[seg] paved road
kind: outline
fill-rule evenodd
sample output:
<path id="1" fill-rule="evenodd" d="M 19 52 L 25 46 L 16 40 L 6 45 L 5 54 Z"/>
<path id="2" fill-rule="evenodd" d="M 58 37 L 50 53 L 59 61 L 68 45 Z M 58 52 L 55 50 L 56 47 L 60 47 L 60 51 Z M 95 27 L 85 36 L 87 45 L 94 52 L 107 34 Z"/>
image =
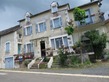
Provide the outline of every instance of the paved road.
<path id="1" fill-rule="evenodd" d="M 17 71 L 19 72 L 5 72 L 1 71 L 3 72 L 0 71 L 0 82 L 109 82 L 109 76 L 105 77 L 107 76 L 94 76 L 90 75 L 92 76 L 88 75 L 78 75 L 74 74 L 76 75 L 70 74 L 64 74 L 56 73 L 58 74 L 54 73 L 55 74 L 51 73 L 43 73 L 39 72 L 41 73 L 37 72 L 36 73 L 34 72 L 24 72 L 26 71 L 22 72 Z"/>

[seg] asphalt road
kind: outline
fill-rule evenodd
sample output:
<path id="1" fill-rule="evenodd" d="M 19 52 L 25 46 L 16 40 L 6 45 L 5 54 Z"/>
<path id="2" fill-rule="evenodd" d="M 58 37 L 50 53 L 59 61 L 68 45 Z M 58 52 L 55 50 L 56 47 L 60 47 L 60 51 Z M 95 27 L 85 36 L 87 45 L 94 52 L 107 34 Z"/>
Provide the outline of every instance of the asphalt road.
<path id="1" fill-rule="evenodd" d="M 41 73 L 37 72 L 36 73 L 32 72 L 6 72 L 0 71 L 0 82 L 109 82 L 109 76 L 107 77 L 101 77 L 97 75 L 95 76 L 90 75 L 92 76 L 88 75 L 90 76 L 86 75 L 72 75 L 66 74 L 68 75 L 64 74 L 59 74 L 61 73 L 57 74 L 47 73 L 43 73 L 39 72 Z"/>

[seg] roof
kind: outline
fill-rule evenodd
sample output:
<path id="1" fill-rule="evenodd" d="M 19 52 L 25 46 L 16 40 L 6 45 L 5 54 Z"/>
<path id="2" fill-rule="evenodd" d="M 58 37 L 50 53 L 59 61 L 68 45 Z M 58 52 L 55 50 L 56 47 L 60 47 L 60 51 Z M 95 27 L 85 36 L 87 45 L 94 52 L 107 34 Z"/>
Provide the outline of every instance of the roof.
<path id="1" fill-rule="evenodd" d="M 16 31 L 21 28 L 20 25 L 16 25 L 16 26 L 10 28 L 2 31 L 0 31 L 0 36 L 3 36 Z"/>
<path id="2" fill-rule="evenodd" d="M 47 12 L 51 11 L 51 9 L 49 9 L 38 13 L 34 15 L 30 15 L 32 16 L 30 18 L 34 17 Z M 70 9 L 70 6 L 68 2 L 67 4 L 61 5 L 58 7 L 60 8 L 68 5 Z M 25 20 L 26 19 L 22 19 L 17 22 L 21 22 Z"/>
<path id="3" fill-rule="evenodd" d="M 76 7 L 82 8 L 80 7 L 82 7 L 94 4 L 100 2 L 98 1 L 94 1 L 92 2 L 90 2 Z M 74 10 L 74 8 L 73 8 L 68 11 Z"/>

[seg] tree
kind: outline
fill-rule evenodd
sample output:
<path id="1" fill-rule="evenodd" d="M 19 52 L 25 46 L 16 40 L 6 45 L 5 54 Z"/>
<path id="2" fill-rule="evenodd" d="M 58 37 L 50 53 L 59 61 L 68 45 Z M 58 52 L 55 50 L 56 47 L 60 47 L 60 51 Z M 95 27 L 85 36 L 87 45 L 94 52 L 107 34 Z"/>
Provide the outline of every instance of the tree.
<path id="1" fill-rule="evenodd" d="M 105 47 L 106 49 L 107 37 L 105 33 L 102 33 L 101 36 L 97 30 L 92 30 L 87 32 L 84 34 L 88 39 L 89 37 L 91 44 L 92 44 L 95 55 L 94 54 L 96 60 L 97 59 L 101 59 L 103 56 L 103 51 Z"/>
<path id="2" fill-rule="evenodd" d="M 86 18 L 85 10 L 83 10 L 79 8 L 75 8 L 73 14 L 74 12 L 74 17 L 75 21 L 79 21 L 81 25 L 84 23 L 85 23 L 85 16 Z"/>

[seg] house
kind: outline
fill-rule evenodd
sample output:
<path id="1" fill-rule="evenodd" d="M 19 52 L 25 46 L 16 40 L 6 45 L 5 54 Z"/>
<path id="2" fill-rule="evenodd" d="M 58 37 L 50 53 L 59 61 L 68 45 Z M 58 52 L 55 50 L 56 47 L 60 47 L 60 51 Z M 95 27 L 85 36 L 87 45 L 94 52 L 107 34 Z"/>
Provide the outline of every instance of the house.
<path id="1" fill-rule="evenodd" d="M 18 39 L 21 39 L 21 34 L 22 36 L 20 29 L 22 28 L 18 25 L 16 26 L 15 26 L 11 28 L 4 30 L 0 32 L 0 68 L 13 68 L 15 63 L 14 62 L 14 54 L 18 54 L 20 50 L 21 47 L 19 46 L 22 44 L 20 40 Z"/>
<path id="2" fill-rule="evenodd" d="M 99 1 L 95 1 L 79 6 L 78 7 L 85 10 L 87 16 L 85 20 L 86 21 L 85 23 L 81 25 L 79 21 L 74 21 L 74 16 L 73 14 L 74 8 L 70 8 L 70 5 L 68 4 L 60 5 L 56 2 L 52 2 L 50 6 L 50 9 L 44 11 L 33 15 L 31 13 L 27 12 L 25 15 L 24 19 L 19 20 L 19 25 L 14 27 L 0 32 L 0 47 L 1 49 L 0 54 L 1 56 L 0 61 L 2 62 L 1 65 L 2 67 L 7 68 L 16 68 L 20 66 L 15 62 L 20 61 L 22 61 L 26 59 L 32 59 L 40 57 L 44 57 L 49 55 L 51 55 L 47 53 L 47 50 L 52 50 L 53 52 L 53 56 L 58 55 L 57 51 L 58 51 L 59 48 L 63 46 L 68 48 L 69 52 L 70 51 L 72 46 L 78 41 L 80 40 L 82 35 L 87 31 L 95 29 L 99 31 L 101 33 L 107 33 L 108 25 L 109 27 L 108 22 L 105 21 L 103 15 L 104 13 L 100 11 L 100 6 L 98 5 Z M 66 28 L 70 22 L 73 24 L 74 32 L 74 34 L 69 36 L 66 32 L 65 30 L 65 26 Z M 8 61 L 11 61 L 11 64 L 9 64 L 10 62 Z M 108 46 L 107 44 L 107 48 L 109 48 Z"/>

